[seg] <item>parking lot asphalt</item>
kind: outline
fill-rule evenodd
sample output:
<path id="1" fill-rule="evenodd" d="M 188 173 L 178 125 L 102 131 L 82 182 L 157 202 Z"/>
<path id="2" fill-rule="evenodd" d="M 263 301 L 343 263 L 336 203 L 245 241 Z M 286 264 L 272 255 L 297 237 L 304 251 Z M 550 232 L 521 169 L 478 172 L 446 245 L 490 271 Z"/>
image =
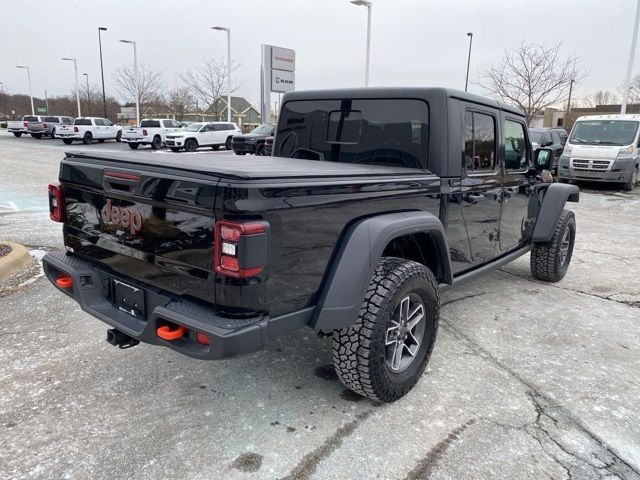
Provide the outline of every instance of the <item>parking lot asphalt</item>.
<path id="1" fill-rule="evenodd" d="M 443 295 L 440 330 L 427 372 L 408 395 L 392 405 L 379 405 L 346 391 L 331 371 L 330 339 L 318 338 L 312 330 L 299 331 L 270 343 L 263 352 L 220 362 L 200 362 L 161 348 L 144 345 L 121 351 L 104 342 L 106 325 L 81 311 L 74 302 L 59 293 L 40 275 L 38 259 L 45 250 L 61 248 L 60 225 L 48 220 L 46 184 L 55 179 L 64 150 L 130 150 L 124 145 L 113 143 L 69 147 L 56 140 L 10 137 L 0 132 L 0 239 L 26 244 L 37 257 L 28 272 L 0 287 L 0 478 L 29 478 L 348 479 L 609 478 L 640 479 L 640 223 L 640 187 L 630 194 L 616 191 L 610 186 L 585 186 L 579 204 L 571 204 L 577 219 L 577 239 L 572 263 L 566 278 L 554 285 L 535 281 L 529 274 L 528 255 L 493 273 Z M 213 161 L 230 152 L 205 152 Z"/>

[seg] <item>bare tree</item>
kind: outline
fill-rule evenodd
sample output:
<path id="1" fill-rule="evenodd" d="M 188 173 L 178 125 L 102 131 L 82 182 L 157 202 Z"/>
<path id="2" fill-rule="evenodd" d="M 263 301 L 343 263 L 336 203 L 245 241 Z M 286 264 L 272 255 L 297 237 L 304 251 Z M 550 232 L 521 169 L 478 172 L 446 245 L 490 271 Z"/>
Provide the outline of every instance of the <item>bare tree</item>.
<path id="1" fill-rule="evenodd" d="M 523 42 L 514 52 L 505 51 L 505 55 L 500 64 L 485 66 L 481 71 L 479 84 L 490 94 L 507 103 L 513 104 L 524 111 L 528 124 L 534 116 L 548 106 L 559 103 L 567 99 L 571 79 L 578 83 L 583 77 L 579 69 L 579 59 L 575 57 L 562 58 L 560 52 L 560 44 L 550 47 Z"/>
<path id="2" fill-rule="evenodd" d="M 585 107 L 594 107 L 598 105 L 611 105 L 619 103 L 620 101 L 619 97 L 614 93 L 610 91 L 605 91 L 601 90 L 594 93 L 580 100 L 580 104 Z"/>
<path id="3" fill-rule="evenodd" d="M 640 103 L 640 75 L 636 75 L 630 82 L 629 91 L 628 104 L 636 104 Z M 618 87 L 618 91 L 622 97 L 624 96 L 625 90 L 625 83 L 624 83 Z"/>
<path id="4" fill-rule="evenodd" d="M 146 107 L 162 103 L 164 84 L 161 73 L 145 65 L 138 65 L 138 95 L 141 112 L 145 111 Z M 123 97 L 128 101 L 135 103 L 136 97 L 136 87 L 134 67 L 123 67 L 116 69 L 113 78 L 119 93 Z"/>
<path id="5" fill-rule="evenodd" d="M 205 105 L 204 110 L 209 110 L 219 116 L 223 110 L 222 105 L 222 97 L 227 95 L 228 91 L 227 86 L 227 79 L 228 77 L 226 61 L 207 60 L 201 65 L 189 71 L 185 74 L 181 75 L 181 78 L 191 90 L 194 96 L 197 100 Z M 237 84 L 231 88 L 231 95 L 239 88 Z M 238 67 L 232 63 L 231 71 L 234 72 Z"/>
<path id="6" fill-rule="evenodd" d="M 171 114 L 174 115 L 177 120 L 181 121 L 183 117 L 195 104 L 195 99 L 188 87 L 183 86 L 174 88 L 168 96 L 168 102 L 167 106 Z"/>

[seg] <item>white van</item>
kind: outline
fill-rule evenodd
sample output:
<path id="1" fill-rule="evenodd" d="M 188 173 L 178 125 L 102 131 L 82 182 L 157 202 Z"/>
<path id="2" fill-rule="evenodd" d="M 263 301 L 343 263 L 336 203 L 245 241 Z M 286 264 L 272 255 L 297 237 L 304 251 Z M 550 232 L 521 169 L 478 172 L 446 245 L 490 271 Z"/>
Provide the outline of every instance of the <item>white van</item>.
<path id="1" fill-rule="evenodd" d="M 640 115 L 599 115 L 579 117 L 574 124 L 560 159 L 557 173 L 559 181 L 565 183 L 571 180 L 584 180 L 602 182 L 613 182 L 622 184 L 625 190 L 631 190 L 638 184 L 640 165 L 640 151 L 639 147 L 640 123 Z"/>

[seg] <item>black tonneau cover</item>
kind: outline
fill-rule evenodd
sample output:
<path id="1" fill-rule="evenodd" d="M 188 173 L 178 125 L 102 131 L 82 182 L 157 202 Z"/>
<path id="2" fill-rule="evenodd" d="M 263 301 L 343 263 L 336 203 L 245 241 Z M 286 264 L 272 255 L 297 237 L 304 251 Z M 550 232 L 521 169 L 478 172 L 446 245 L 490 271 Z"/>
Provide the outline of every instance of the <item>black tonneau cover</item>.
<path id="1" fill-rule="evenodd" d="M 161 167 L 219 177 L 251 180 L 281 178 L 355 177 L 380 176 L 431 175 L 428 171 L 418 169 L 333 162 L 274 157 L 241 157 L 230 155 L 174 153 L 156 152 L 125 152 L 119 153 L 95 151 L 95 153 L 79 152 L 67 152 L 67 159 L 103 160 L 112 163 L 123 163 L 123 168 L 133 168 L 124 166 L 134 164 L 155 167 Z"/>

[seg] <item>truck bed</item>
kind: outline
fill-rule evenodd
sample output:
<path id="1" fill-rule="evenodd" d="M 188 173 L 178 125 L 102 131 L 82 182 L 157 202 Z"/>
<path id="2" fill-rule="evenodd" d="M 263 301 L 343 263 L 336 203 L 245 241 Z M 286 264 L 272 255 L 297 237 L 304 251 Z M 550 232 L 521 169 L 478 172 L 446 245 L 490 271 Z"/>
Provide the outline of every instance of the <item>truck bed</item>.
<path id="1" fill-rule="evenodd" d="M 380 176 L 417 176 L 431 173 L 424 170 L 395 167 L 356 164 L 274 157 L 246 157 L 176 153 L 166 153 L 124 152 L 120 153 L 102 152 L 89 153 L 81 152 L 67 152 L 67 160 L 79 159 L 84 162 L 93 160 L 108 161 L 116 164 L 121 163 L 123 168 L 135 168 L 135 165 L 161 167 L 223 178 L 247 180 L 256 180 L 280 178 L 314 178 Z"/>

